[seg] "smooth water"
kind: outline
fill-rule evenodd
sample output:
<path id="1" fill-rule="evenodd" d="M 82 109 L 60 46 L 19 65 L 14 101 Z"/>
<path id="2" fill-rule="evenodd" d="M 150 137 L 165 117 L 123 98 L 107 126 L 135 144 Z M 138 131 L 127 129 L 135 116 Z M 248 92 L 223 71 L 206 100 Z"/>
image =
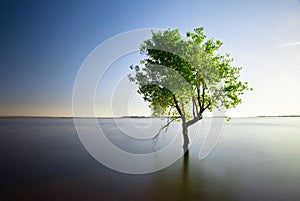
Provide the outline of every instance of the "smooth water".
<path id="1" fill-rule="evenodd" d="M 289 200 L 300 201 L 300 118 L 285 118 L 233 118 L 230 122 L 225 124 L 221 138 L 217 146 L 206 159 L 200 160 L 198 155 L 207 122 L 200 122 L 200 138 L 192 144 L 189 156 L 180 159 L 170 167 L 157 172 L 144 175 L 130 175 L 114 171 L 102 165 L 91 156 L 83 146 L 78 136 L 72 119 L 0 119 L 0 126 L 0 171 L 0 200 L 220 200 L 224 201 L 239 200 L 243 201 L 266 200 L 284 201 Z M 134 120 L 126 119 L 119 119 L 117 124 L 111 119 L 99 119 L 100 124 L 110 141 L 120 148 L 133 153 L 143 154 L 158 150 L 168 145 L 174 133 L 180 133 L 180 126 L 175 123 L 166 134 L 161 136 L 153 149 L 153 140 L 136 140 L 132 138 L 140 135 L 144 138 L 148 138 L 154 135 L 160 127 L 161 120 L 138 119 Z M 128 121 L 133 121 L 139 129 L 134 130 L 133 123 Z M 140 133 L 136 131 L 140 129 L 145 129 Z M 149 120 L 153 123 L 149 127 Z M 128 132 L 130 136 L 123 135 Z M 182 150 L 179 144 L 178 150 Z"/>

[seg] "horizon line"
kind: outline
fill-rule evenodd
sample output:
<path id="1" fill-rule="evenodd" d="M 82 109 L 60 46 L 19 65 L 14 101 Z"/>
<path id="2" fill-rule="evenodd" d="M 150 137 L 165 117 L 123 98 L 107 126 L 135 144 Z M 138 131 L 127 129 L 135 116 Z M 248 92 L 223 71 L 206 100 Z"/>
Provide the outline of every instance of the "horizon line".
<path id="1" fill-rule="evenodd" d="M 99 119 L 112 119 L 131 118 L 168 118 L 168 116 L 148 116 L 138 115 L 120 116 L 116 117 L 110 116 L 99 116 L 95 117 L 89 116 L 65 116 L 43 115 L 0 115 L 0 119 L 7 119 L 26 118 L 60 118 L 64 119 L 83 118 L 90 119 L 94 118 Z M 222 117 L 229 118 L 246 118 L 265 117 L 300 117 L 299 113 L 298 115 L 266 115 L 246 116 L 232 116 L 234 117 L 228 116 L 204 116 L 204 118 L 218 118 Z"/>

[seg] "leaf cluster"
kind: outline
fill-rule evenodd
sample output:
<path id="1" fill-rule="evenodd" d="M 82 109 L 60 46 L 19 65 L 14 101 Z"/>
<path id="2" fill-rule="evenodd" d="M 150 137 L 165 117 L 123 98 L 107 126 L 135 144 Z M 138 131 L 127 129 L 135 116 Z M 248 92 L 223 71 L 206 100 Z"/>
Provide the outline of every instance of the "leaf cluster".
<path id="1" fill-rule="evenodd" d="M 202 27 L 196 29 L 192 32 L 187 32 L 185 37 L 181 36 L 178 29 L 152 32 L 152 37 L 142 43 L 140 49 L 140 53 L 146 57 L 140 61 L 140 65 L 130 66 L 134 73 L 128 75 L 130 81 L 134 82 L 139 86 L 138 93 L 142 95 L 145 101 L 149 102 L 154 115 L 159 116 L 163 116 L 180 117 L 184 120 L 190 120 L 191 124 L 202 118 L 202 114 L 206 109 L 211 110 L 220 107 L 231 108 L 241 103 L 241 96 L 245 90 L 252 90 L 247 83 L 239 80 L 242 67 L 236 67 L 232 65 L 233 60 L 229 54 L 222 55 L 217 53 L 222 44 L 222 42 L 213 38 L 206 40 L 206 36 Z"/>

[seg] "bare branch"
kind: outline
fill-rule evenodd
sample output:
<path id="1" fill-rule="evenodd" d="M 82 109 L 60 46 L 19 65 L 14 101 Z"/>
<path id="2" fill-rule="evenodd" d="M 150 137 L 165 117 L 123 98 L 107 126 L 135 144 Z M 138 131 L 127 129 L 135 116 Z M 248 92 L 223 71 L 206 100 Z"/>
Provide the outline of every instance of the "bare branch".
<path id="1" fill-rule="evenodd" d="M 178 104 L 178 102 L 174 94 L 173 96 L 174 102 L 177 110 L 180 116 L 182 116 L 182 112 Z"/>
<path id="2" fill-rule="evenodd" d="M 205 98 L 205 84 L 203 80 L 202 82 L 202 105 L 200 109 L 200 113 L 202 113 L 200 115 L 204 112 L 205 108 L 204 110 Z"/>
<path id="3" fill-rule="evenodd" d="M 203 82 L 202 84 L 202 107 L 204 107 L 205 95 L 205 86 Z"/>
<path id="4" fill-rule="evenodd" d="M 193 117 L 195 118 L 199 116 L 198 109 L 198 105 L 197 107 L 196 101 L 194 96 L 192 96 L 193 110 Z"/>
<path id="5" fill-rule="evenodd" d="M 195 103 L 194 97 L 192 97 L 193 110 L 192 108 L 193 115 L 194 119 L 196 116 L 195 109 L 196 111 L 195 106 L 196 108 Z"/>
<path id="6" fill-rule="evenodd" d="M 205 109 L 202 111 L 206 110 L 211 104 L 211 101 L 209 99 L 209 102 L 207 106 L 203 108 Z"/>
<path id="7" fill-rule="evenodd" d="M 188 127 L 199 121 L 201 118 L 202 120 L 202 116 L 197 116 L 199 117 L 196 117 L 186 123 L 187 127 Z"/>
<path id="8" fill-rule="evenodd" d="M 184 118 L 186 117 L 186 112 L 184 108 L 184 103 L 181 102 L 181 110 L 182 114 L 181 117 Z"/>
<path id="9" fill-rule="evenodd" d="M 202 108 L 202 105 L 200 99 L 200 90 L 199 86 L 196 86 L 197 91 L 196 89 L 197 93 L 197 97 L 199 108 Z"/>
<path id="10" fill-rule="evenodd" d="M 182 117 L 177 116 L 179 117 L 172 117 L 171 120 L 168 121 L 167 124 L 166 124 L 162 126 L 161 127 L 157 134 L 153 137 L 153 144 L 156 145 L 160 134 L 161 134 L 163 130 L 166 132 L 167 132 L 167 130 L 171 123 L 180 118 Z"/>

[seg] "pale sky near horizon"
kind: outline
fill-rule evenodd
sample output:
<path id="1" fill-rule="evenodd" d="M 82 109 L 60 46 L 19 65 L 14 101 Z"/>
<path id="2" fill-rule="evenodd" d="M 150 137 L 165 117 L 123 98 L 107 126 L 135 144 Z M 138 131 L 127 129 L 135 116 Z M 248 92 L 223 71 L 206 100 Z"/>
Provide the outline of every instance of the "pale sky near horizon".
<path id="1" fill-rule="evenodd" d="M 80 1 L 48 1 L 0 2 L 0 24 L 1 22 L 0 43 L 0 115 L 34 115 L 57 116 L 72 116 L 72 92 L 77 72 L 84 60 L 94 48 L 108 39 L 126 31 L 144 28 L 178 28 L 182 34 L 197 27 L 203 27 L 208 38 L 214 37 L 221 40 L 224 44 L 221 49 L 222 52 L 229 52 L 235 60 L 234 65 L 243 66 L 241 79 L 247 81 L 255 89 L 243 95 L 243 103 L 226 114 L 233 116 L 286 115 L 300 114 L 300 92 L 298 88 L 300 84 L 300 0 L 263 0 L 241 1 L 232 0 L 228 1 L 208 1 L 193 1 L 105 1 Z M 106 97 L 113 92 L 121 77 L 128 72 L 130 64 L 137 64 L 138 54 L 131 54 L 115 62 L 111 67 L 111 71 L 101 80 L 96 96 L 96 112 L 98 116 L 110 116 L 112 112 L 111 103 Z M 137 95 L 133 95 L 132 99 L 126 100 L 127 112 L 131 115 L 148 115 L 149 111 L 146 106 Z M 114 103 L 114 115 L 122 116 L 123 100 L 117 99 Z"/>

